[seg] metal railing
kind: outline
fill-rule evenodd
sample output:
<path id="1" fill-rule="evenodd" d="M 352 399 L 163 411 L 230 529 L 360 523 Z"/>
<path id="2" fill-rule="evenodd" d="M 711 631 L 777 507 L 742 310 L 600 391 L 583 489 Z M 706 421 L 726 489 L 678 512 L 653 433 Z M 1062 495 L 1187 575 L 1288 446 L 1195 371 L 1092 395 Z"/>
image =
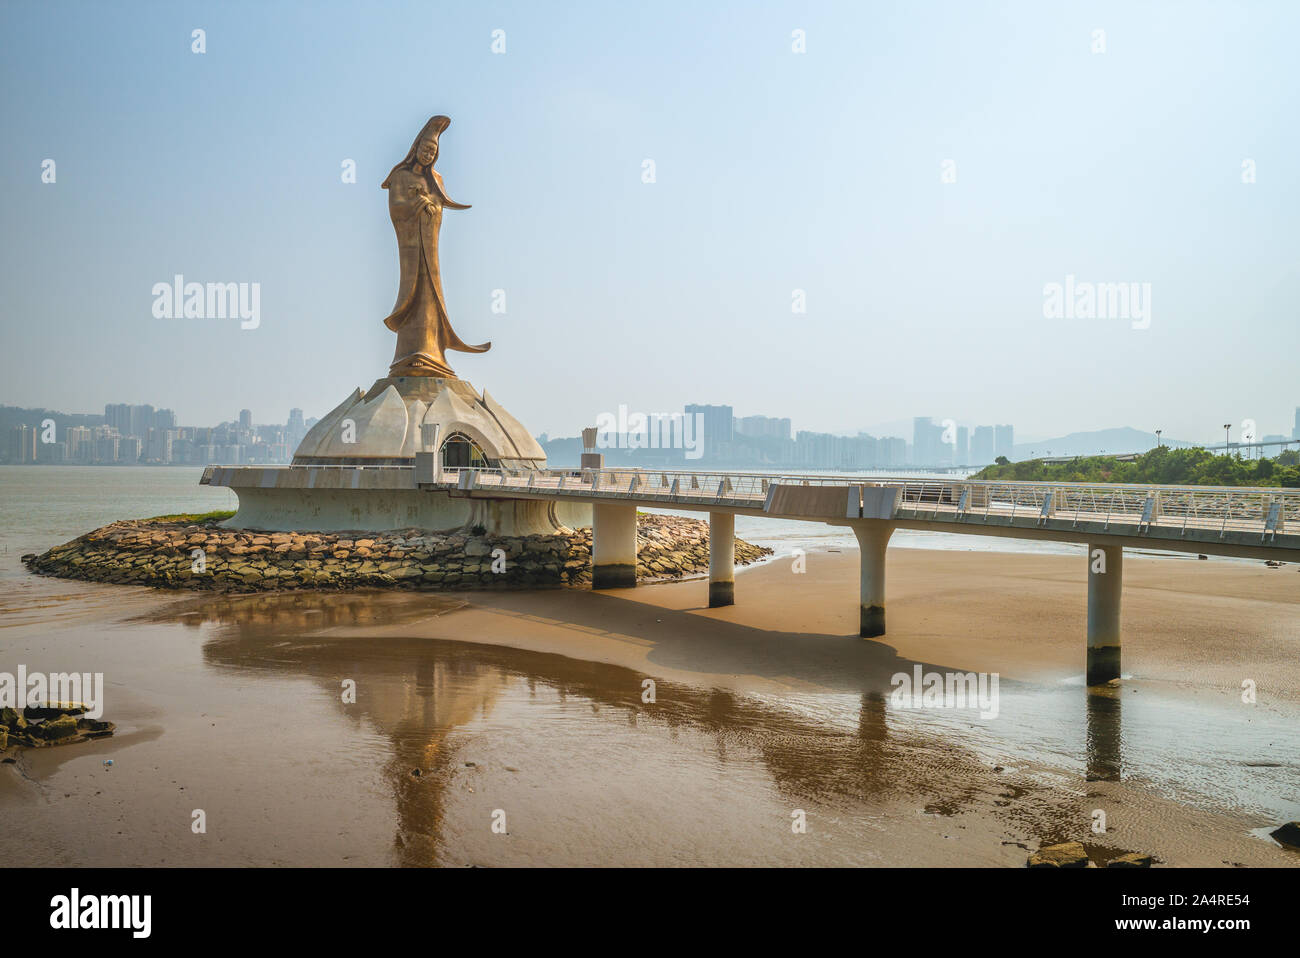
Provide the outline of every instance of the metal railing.
<path id="1" fill-rule="evenodd" d="M 572 470 L 444 470 L 444 483 L 459 486 L 470 480 L 476 490 L 497 487 L 642 499 L 687 499 L 743 501 L 756 506 L 764 502 L 772 485 L 784 484 L 818 486 L 888 486 L 900 488 L 896 517 L 971 523 L 997 518 L 1069 521 L 1073 525 L 1099 522 L 1107 529 L 1111 524 L 1224 534 L 1228 531 L 1274 534 L 1290 523 L 1300 523 L 1300 490 L 1266 488 L 982 481 L 849 476 L 636 470 L 632 469 Z"/>
<path id="2" fill-rule="evenodd" d="M 961 482 L 923 481 L 903 483 L 897 513 L 899 517 L 977 522 L 997 517 L 1067 520 L 1073 525 L 1099 522 L 1107 529 L 1112 523 L 1143 528 L 1212 531 L 1222 535 L 1229 531 L 1275 534 L 1288 524 L 1300 522 L 1300 489 L 1023 482 Z"/>
<path id="3" fill-rule="evenodd" d="M 1089 483 L 1018 482 L 881 476 L 684 471 L 680 470 L 443 468 L 433 488 L 493 490 L 670 502 L 720 502 L 760 509 L 774 485 L 830 486 L 883 486 L 899 488 L 895 518 L 969 524 L 999 520 L 1082 524 L 1179 530 L 1180 535 L 1237 532 L 1256 532 L 1263 539 L 1300 524 L 1300 489 Z M 317 469 L 412 470 L 411 466 L 393 465 L 296 467 Z M 295 467 L 269 466 L 253 468 L 282 469 Z M 205 481 L 215 466 L 205 470 Z"/>

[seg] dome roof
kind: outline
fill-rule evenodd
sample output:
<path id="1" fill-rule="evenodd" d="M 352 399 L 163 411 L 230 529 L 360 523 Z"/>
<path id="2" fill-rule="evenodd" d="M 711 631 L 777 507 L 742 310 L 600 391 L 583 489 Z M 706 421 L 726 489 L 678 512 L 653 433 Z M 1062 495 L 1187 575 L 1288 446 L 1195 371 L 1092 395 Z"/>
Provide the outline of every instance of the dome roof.
<path id="1" fill-rule="evenodd" d="M 440 443 L 456 432 L 472 439 L 492 464 L 510 468 L 545 468 L 546 454 L 524 426 L 485 392 L 482 396 L 465 380 L 422 377 L 395 377 L 378 380 L 365 395 L 358 389 L 312 427 L 295 452 L 293 465 L 334 464 L 410 464 L 421 447 L 421 425 L 439 424 Z"/>

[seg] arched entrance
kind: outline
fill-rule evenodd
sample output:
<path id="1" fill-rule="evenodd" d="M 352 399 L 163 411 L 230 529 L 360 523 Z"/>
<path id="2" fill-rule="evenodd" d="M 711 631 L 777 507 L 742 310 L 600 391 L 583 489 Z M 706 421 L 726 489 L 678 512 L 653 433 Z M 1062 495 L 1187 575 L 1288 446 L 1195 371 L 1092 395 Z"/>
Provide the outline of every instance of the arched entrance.
<path id="1" fill-rule="evenodd" d="M 463 433 L 453 432 L 447 439 L 442 447 L 442 464 L 444 468 L 485 468 L 490 465 L 486 456 L 475 442 Z"/>

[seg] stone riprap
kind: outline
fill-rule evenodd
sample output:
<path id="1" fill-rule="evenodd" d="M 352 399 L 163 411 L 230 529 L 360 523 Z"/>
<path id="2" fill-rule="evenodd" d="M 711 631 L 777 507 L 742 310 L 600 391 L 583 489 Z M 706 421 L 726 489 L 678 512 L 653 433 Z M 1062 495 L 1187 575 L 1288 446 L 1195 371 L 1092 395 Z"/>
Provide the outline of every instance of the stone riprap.
<path id="1" fill-rule="evenodd" d="M 376 587 L 445 590 L 496 588 L 580 586 L 591 582 L 591 528 L 561 534 L 514 537 L 464 534 L 440 535 L 412 529 L 386 533 L 297 533 L 223 529 L 218 524 L 151 520 L 115 522 L 43 553 L 22 557 L 28 568 L 39 574 L 93 581 L 169 588 L 251 592 L 274 590 Z M 638 579 L 670 579 L 708 573 L 708 525 L 705 521 L 671 516 L 639 515 L 637 521 L 638 551 Z M 771 554 L 772 550 L 735 539 L 736 564 L 749 564 Z"/>

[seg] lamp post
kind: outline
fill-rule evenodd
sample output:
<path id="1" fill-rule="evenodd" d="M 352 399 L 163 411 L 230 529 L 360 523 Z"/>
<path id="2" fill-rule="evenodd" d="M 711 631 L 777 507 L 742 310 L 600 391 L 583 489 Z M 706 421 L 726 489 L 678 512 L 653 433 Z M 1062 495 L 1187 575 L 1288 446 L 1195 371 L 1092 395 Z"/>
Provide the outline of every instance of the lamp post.
<path id="1" fill-rule="evenodd" d="M 1223 427 L 1225 430 L 1225 456 L 1229 455 L 1230 433 L 1231 423 L 1226 423 Z"/>
<path id="2" fill-rule="evenodd" d="M 1155 433 L 1157 440 L 1157 448 L 1161 448 L 1161 437 L 1162 429 L 1156 429 Z"/>

